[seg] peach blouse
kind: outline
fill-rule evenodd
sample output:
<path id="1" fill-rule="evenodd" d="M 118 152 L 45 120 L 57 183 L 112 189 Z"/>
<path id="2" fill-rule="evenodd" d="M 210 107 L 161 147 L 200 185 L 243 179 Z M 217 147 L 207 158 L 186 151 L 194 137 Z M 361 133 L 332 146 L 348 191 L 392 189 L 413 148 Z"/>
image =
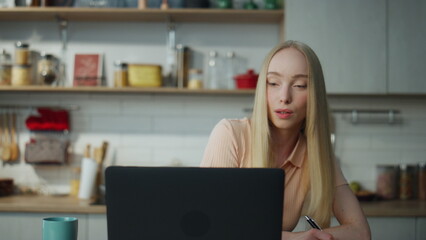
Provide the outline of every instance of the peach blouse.
<path id="1" fill-rule="evenodd" d="M 241 168 L 250 166 L 251 159 L 250 146 L 250 120 L 246 118 L 241 119 L 223 119 L 216 125 L 211 134 L 205 150 L 202 162 L 200 167 L 236 167 Z M 292 231 L 296 226 L 301 215 L 305 199 L 308 189 L 302 180 L 302 170 L 306 163 L 305 159 L 307 146 L 305 137 L 301 134 L 295 147 L 289 157 L 283 163 L 281 167 L 285 172 L 285 186 L 284 203 L 283 224 L 282 229 L 285 231 Z M 347 183 L 340 169 L 336 164 L 336 187 Z"/>

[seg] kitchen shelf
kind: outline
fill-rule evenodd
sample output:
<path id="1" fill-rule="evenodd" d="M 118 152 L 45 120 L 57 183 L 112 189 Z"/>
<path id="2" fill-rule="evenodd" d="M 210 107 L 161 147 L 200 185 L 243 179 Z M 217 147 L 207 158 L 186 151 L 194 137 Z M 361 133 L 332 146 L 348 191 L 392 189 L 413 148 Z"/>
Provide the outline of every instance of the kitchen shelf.
<path id="1" fill-rule="evenodd" d="M 160 94 L 162 93 L 167 94 L 198 95 L 196 94 L 221 95 L 254 95 L 254 89 L 241 90 L 203 89 L 188 89 L 168 88 L 164 87 L 160 88 L 130 87 L 115 88 L 111 87 L 61 87 L 39 86 L 21 86 L 17 87 L 11 86 L 0 86 L 0 93 L 11 92 L 33 93 L 38 92 L 69 93 L 144 93 L 149 94 L 153 93 Z"/>
<path id="2" fill-rule="evenodd" d="M 59 18 L 71 21 L 91 21 L 95 22 L 106 21 L 132 21 L 155 22 L 164 22 L 168 21 L 177 22 L 197 22 L 220 23 L 283 23 L 284 12 L 282 9 L 276 10 L 262 10 L 212 9 L 169 9 L 165 10 L 157 9 L 114 8 L 83 8 L 61 7 L 16 7 L 14 8 L 0 8 L 0 21 L 52 21 Z"/>

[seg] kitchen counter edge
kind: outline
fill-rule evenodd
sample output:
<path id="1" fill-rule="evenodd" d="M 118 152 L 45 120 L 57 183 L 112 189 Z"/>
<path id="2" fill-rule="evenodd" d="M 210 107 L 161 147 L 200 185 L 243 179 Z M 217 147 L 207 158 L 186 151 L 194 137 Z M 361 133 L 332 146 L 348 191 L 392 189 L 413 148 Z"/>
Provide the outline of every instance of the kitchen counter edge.
<path id="1" fill-rule="evenodd" d="M 0 197 L 0 212 L 23 212 L 46 213 L 75 213 L 98 214 L 106 214 L 106 205 L 92 205 L 90 200 L 82 200 L 67 196 L 52 196 L 18 195 L 13 196 Z M 416 200 L 393 200 L 389 201 L 382 201 L 360 202 L 362 209 L 367 217 L 426 217 L 426 201 Z"/>

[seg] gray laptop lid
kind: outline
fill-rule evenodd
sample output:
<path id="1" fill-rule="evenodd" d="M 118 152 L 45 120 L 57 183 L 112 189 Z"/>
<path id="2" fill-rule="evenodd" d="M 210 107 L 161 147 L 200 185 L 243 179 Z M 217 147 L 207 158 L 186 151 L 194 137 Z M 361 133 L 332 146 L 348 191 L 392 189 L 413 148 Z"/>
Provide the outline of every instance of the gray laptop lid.
<path id="1" fill-rule="evenodd" d="M 284 172 L 280 169 L 226 168 L 182 168 L 160 167 L 120 167 L 114 166 L 106 169 L 105 175 L 108 235 L 108 240 L 173 240 L 187 239 L 200 240 L 280 240 L 281 236 L 283 206 Z"/>

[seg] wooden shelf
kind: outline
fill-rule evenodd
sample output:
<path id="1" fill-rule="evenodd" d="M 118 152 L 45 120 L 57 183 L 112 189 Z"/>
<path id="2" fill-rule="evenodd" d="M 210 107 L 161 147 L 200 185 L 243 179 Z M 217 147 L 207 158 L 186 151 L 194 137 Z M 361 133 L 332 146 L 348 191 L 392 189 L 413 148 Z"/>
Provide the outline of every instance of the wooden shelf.
<path id="1" fill-rule="evenodd" d="M 166 10 L 156 9 L 143 9 L 143 10 L 132 8 L 80 8 L 58 7 L 16 7 L 14 8 L 0 8 L 0 21 L 55 21 L 58 17 L 71 21 L 91 21 L 95 22 L 110 21 L 132 21 L 155 22 L 164 22 L 168 21 L 177 22 L 199 22 L 222 23 L 281 23 L 283 20 L 284 12 L 282 9 L 276 10 L 237 10 L 231 9 L 227 10 L 217 9 L 170 9 Z"/>
<path id="2" fill-rule="evenodd" d="M 0 86 L 0 93 L 11 92 L 33 93 L 38 92 L 73 93 L 144 93 L 149 94 L 153 93 L 160 94 L 162 93 L 167 94 L 198 95 L 196 94 L 211 95 L 254 95 L 254 89 L 240 90 L 229 90 L 197 89 L 189 89 L 167 88 L 155 88 L 133 87 L 114 88 L 112 87 L 61 87 L 39 86 L 21 86 L 17 87 L 11 86 Z"/>

